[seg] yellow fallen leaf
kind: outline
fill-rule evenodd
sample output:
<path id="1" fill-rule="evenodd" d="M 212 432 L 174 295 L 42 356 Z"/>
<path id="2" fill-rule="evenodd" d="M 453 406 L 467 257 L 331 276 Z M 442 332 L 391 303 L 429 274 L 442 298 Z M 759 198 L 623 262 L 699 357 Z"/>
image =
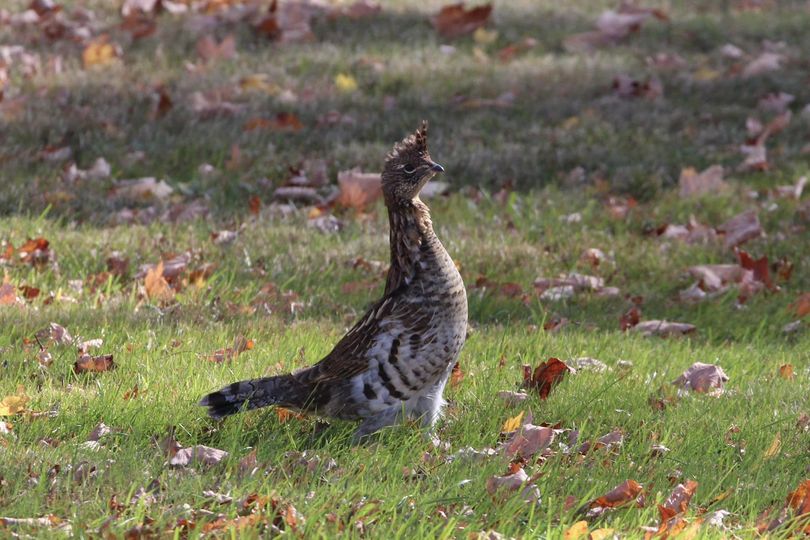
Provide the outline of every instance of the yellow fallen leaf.
<path id="1" fill-rule="evenodd" d="M 568 118 L 563 122 L 561 126 L 563 130 L 567 131 L 576 127 L 580 124 L 580 120 L 578 116 L 575 115 Z"/>
<path id="2" fill-rule="evenodd" d="M 349 74 L 339 73 L 335 78 L 335 84 L 339 91 L 345 93 L 350 93 L 356 91 L 358 88 L 358 84 L 356 80 L 353 76 Z"/>
<path id="3" fill-rule="evenodd" d="M 25 394 L 24 386 L 20 385 L 17 389 L 17 394 L 4 397 L 0 403 L 0 416 L 10 416 L 18 413 L 24 411 L 29 399 Z"/>
<path id="4" fill-rule="evenodd" d="M 763 456 L 764 459 L 769 459 L 774 457 L 778 454 L 781 449 L 781 436 L 778 431 L 769 447 L 766 451 Z"/>
<path id="5" fill-rule="evenodd" d="M 243 91 L 250 91 L 263 92 L 270 95 L 277 95 L 281 90 L 278 85 L 271 83 L 267 74 L 258 73 L 245 76 L 239 82 L 240 89 Z"/>
<path id="6" fill-rule="evenodd" d="M 582 520 L 575 523 L 564 532 L 563 539 L 566 540 L 576 540 L 584 536 L 588 533 L 588 522 L 583 520 Z"/>
<path id="7" fill-rule="evenodd" d="M 93 39 L 82 52 L 82 59 L 85 68 L 107 64 L 113 61 L 118 55 L 116 47 L 109 42 L 109 36 L 103 33 L 100 37 Z"/>
<path id="8" fill-rule="evenodd" d="M 718 71 L 705 66 L 700 68 L 693 73 L 693 78 L 698 81 L 704 81 L 702 82 L 710 81 L 714 80 L 721 76 L 721 73 Z"/>
<path id="9" fill-rule="evenodd" d="M 494 30 L 487 30 L 482 27 L 478 27 L 473 34 L 473 38 L 475 42 L 481 45 L 488 45 L 493 43 L 497 40 L 498 36 L 498 32 Z"/>
<path id="10" fill-rule="evenodd" d="M 522 420 L 524 416 L 524 412 L 522 410 L 517 416 L 507 419 L 504 423 L 501 429 L 502 433 L 509 433 L 517 430 L 521 425 Z"/>
<path id="11" fill-rule="evenodd" d="M 589 536 L 589 540 L 604 540 L 613 536 L 614 534 L 614 528 L 601 528 L 595 530 L 591 532 Z"/>

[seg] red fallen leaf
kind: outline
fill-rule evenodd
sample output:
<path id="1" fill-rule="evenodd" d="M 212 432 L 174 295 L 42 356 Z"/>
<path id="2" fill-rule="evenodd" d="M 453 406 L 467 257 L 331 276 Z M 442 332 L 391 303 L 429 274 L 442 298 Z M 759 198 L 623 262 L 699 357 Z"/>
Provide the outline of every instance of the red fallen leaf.
<path id="1" fill-rule="evenodd" d="M 492 4 L 487 4 L 468 9 L 465 8 L 464 1 L 459 3 L 447 5 L 441 8 L 439 12 L 431 18 L 431 23 L 438 33 L 445 37 L 453 38 L 472 33 L 478 28 L 483 27 L 490 19 L 493 7 Z"/>
<path id="2" fill-rule="evenodd" d="M 22 285 L 18 288 L 21 292 L 23 297 L 28 300 L 31 300 L 39 296 L 41 292 L 39 288 L 33 287 L 26 285 Z"/>
<path id="3" fill-rule="evenodd" d="M 638 307 L 634 306 L 620 316 L 620 330 L 625 331 L 638 325 L 640 321 L 641 313 Z"/>
<path id="4" fill-rule="evenodd" d="M 133 40 L 138 40 L 153 34 L 156 30 L 157 24 L 154 17 L 143 13 L 133 13 L 124 18 L 118 26 L 120 30 L 130 33 Z"/>
<path id="5" fill-rule="evenodd" d="M 261 209 L 261 200 L 259 196 L 253 195 L 248 200 L 248 206 L 249 212 L 253 215 L 258 215 Z"/>
<path id="6" fill-rule="evenodd" d="M 810 514 L 810 479 L 804 479 L 794 491 L 789 494 L 787 501 L 788 506 L 799 516 L 807 514 Z"/>
<path id="7" fill-rule="evenodd" d="M 103 372 L 111 370 L 116 367 L 114 363 L 112 354 L 96 356 L 92 356 L 88 354 L 82 354 L 74 364 L 74 372 L 78 374 L 80 373 L 97 372 Z"/>
<path id="8" fill-rule="evenodd" d="M 617 486 L 604 495 L 599 497 L 588 503 L 587 508 L 592 509 L 596 509 L 615 508 L 636 500 L 642 490 L 642 486 L 634 480 L 630 479 Z"/>
<path id="9" fill-rule="evenodd" d="M 133 388 L 127 391 L 123 395 L 123 400 L 127 401 L 138 398 L 138 397 L 145 392 L 140 391 L 138 384 L 136 383 Z"/>
<path id="10" fill-rule="evenodd" d="M 236 43 L 234 35 L 227 35 L 219 44 L 212 36 L 204 36 L 197 41 L 196 46 L 197 54 L 206 62 L 214 60 L 227 59 L 233 58 L 236 54 Z"/>
<path id="11" fill-rule="evenodd" d="M 573 372 L 573 369 L 557 358 L 552 357 L 545 362 L 538 365 L 532 373 L 529 366 L 524 366 L 524 379 L 523 386 L 527 388 L 532 388 L 537 390 L 541 399 L 545 400 L 554 386 L 560 383 L 567 372 Z"/>
<path id="12" fill-rule="evenodd" d="M 19 260 L 24 263 L 30 264 L 36 267 L 42 267 L 48 262 L 53 252 L 49 248 L 49 241 L 41 237 L 30 239 L 17 249 Z"/>
<path id="13" fill-rule="evenodd" d="M 746 252 L 742 250 L 737 250 L 737 255 L 740 266 L 744 269 L 752 271 L 755 280 L 763 283 L 769 290 L 773 290 L 776 288 L 771 280 L 767 256 L 764 256 L 759 259 L 754 259 Z"/>
<path id="14" fill-rule="evenodd" d="M 788 309 L 794 314 L 799 317 L 804 317 L 810 314 L 810 291 L 799 296 L 793 303 L 789 304 Z"/>
<path id="15" fill-rule="evenodd" d="M 715 389 L 722 391 L 723 386 L 729 379 L 720 366 L 696 362 L 675 380 L 673 384 L 679 386 L 701 393 L 705 393 Z"/>
<path id="16" fill-rule="evenodd" d="M 450 383 L 451 387 L 455 387 L 459 385 L 464 378 L 464 373 L 461 368 L 459 360 L 453 366 L 450 379 Z"/>
<path id="17" fill-rule="evenodd" d="M 518 43 L 510 44 L 498 51 L 498 57 L 501 62 L 506 63 L 512 60 L 516 56 L 533 48 L 537 45 L 537 40 L 528 36 Z"/>

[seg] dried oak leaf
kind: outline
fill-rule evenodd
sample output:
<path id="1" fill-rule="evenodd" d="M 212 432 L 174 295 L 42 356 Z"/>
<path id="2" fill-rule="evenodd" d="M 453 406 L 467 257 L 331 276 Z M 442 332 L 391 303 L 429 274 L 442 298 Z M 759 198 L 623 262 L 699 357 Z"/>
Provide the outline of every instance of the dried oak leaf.
<path id="1" fill-rule="evenodd" d="M 169 302 L 174 298 L 174 292 L 169 285 L 168 281 L 164 277 L 164 264 L 162 260 L 156 266 L 147 270 L 144 280 L 144 285 L 147 296 L 149 300 L 162 303 Z"/>
<path id="2" fill-rule="evenodd" d="M 536 389 L 541 399 L 545 401 L 553 387 L 560 383 L 567 372 L 573 372 L 574 370 L 557 358 L 552 357 L 540 364 L 532 371 L 530 366 L 526 365 L 523 368 L 523 377 L 524 375 L 523 387 L 532 389 Z"/>
<path id="3" fill-rule="evenodd" d="M 431 18 L 431 23 L 437 32 L 444 37 L 453 38 L 472 33 L 477 29 L 483 27 L 490 19 L 493 8 L 492 4 L 486 4 L 467 9 L 463 2 L 443 6 L 438 13 Z"/>
<path id="4" fill-rule="evenodd" d="M 379 173 L 368 173 L 362 172 L 357 168 L 345 171 L 338 172 L 338 182 L 340 190 L 336 203 L 341 206 L 359 211 L 362 211 L 377 200 L 382 196 L 381 178 Z"/>
<path id="5" fill-rule="evenodd" d="M 673 384 L 701 393 L 709 392 L 716 389 L 721 391 L 724 385 L 729 379 L 720 366 L 696 362 L 691 366 L 673 382 Z"/>

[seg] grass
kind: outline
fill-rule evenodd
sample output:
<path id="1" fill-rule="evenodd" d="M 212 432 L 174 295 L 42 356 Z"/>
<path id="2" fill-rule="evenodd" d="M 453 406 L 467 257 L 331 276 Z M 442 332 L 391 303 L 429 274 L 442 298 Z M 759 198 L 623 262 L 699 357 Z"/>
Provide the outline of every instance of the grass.
<path id="1" fill-rule="evenodd" d="M 670 24 L 650 22 L 628 43 L 590 55 L 566 53 L 561 40 L 588 28 L 605 2 L 510 2 L 496 5 L 497 42 L 487 52 L 531 35 L 539 45 L 511 63 L 476 60 L 474 40 L 462 37 L 449 57 L 436 52 L 442 41 L 424 20 L 439 4 L 394 2 L 370 22 L 318 20 L 313 44 L 280 46 L 263 42 L 242 25 L 220 26 L 218 36 L 236 32 L 239 57 L 188 73 L 195 41 L 182 18 L 161 17 L 156 35 L 126 46 L 122 64 L 83 71 L 77 45 L 46 43 L 1 26 L 0 37 L 43 56 L 63 55 L 65 69 L 25 79 L 14 69 L 5 97 L 28 96 L 23 115 L 8 118 L 0 138 L 0 240 L 18 246 L 28 238 L 47 237 L 55 254 L 41 270 L 19 263 L 4 265 L 5 280 L 43 291 L 22 308 L 0 306 L 0 398 L 25 388 L 30 412 L 57 411 L 54 416 L 13 415 L 11 435 L 0 434 L 0 517 L 54 516 L 70 522 L 75 536 L 122 536 L 140 531 L 179 538 L 193 521 L 192 537 L 219 518 L 249 513 L 241 502 L 250 495 L 277 497 L 279 512 L 291 503 L 306 519 L 295 527 L 278 522 L 289 536 L 456 537 L 493 529 L 506 536 L 556 538 L 581 517 L 576 509 L 629 478 L 644 485 L 646 506 L 616 509 L 588 523 L 630 537 L 643 537 L 642 526 L 658 526 L 658 509 L 676 482 L 693 479 L 700 483 L 686 516 L 690 522 L 723 508 L 737 536 L 753 537 L 761 511 L 780 508 L 807 473 L 808 435 L 796 422 L 810 409 L 810 335 L 806 328 L 786 336 L 781 328 L 796 319 L 787 306 L 810 287 L 810 243 L 797 201 L 766 197 L 765 191 L 807 173 L 807 123 L 797 114 L 807 101 L 807 11 L 788 1 L 762 13 L 739 11 L 734 3 L 695 2 L 672 7 Z M 202 394 L 234 380 L 298 368 L 320 359 L 382 290 L 385 276 L 354 261 L 387 261 L 387 220 L 379 203 L 364 214 L 342 211 L 343 230 L 329 235 L 309 226 L 306 209 L 282 216 L 270 203 L 270 190 L 287 179 L 289 166 L 324 157 L 330 174 L 357 165 L 375 171 L 387 148 L 423 117 L 430 118 L 432 156 L 445 166 L 453 194 L 430 201 L 437 231 L 461 269 L 469 290 L 471 334 L 460 359 L 464 378 L 446 392 L 451 404 L 437 434 L 447 446 L 434 447 L 414 425 L 393 427 L 367 446 L 350 446 L 353 424 L 305 418 L 281 422 L 274 410 L 264 410 L 213 423 L 195 404 Z M 648 234 L 659 225 L 697 220 L 715 226 L 747 208 L 757 208 L 767 236 L 744 244 L 749 254 L 793 262 L 794 271 L 778 292 L 756 294 L 739 309 L 735 290 L 700 304 L 683 304 L 677 294 L 692 282 L 683 273 L 690 265 L 736 261 L 720 243 L 689 245 Z M 543 498 L 539 507 L 515 497 L 493 498 L 485 489 L 487 478 L 509 472 L 506 457 L 446 460 L 460 449 L 495 447 L 504 420 L 531 410 L 535 421 L 578 431 L 580 443 L 620 429 L 626 437 L 619 451 L 565 454 L 555 441 L 553 456 L 525 464 Z M 796 95 L 792 125 L 769 142 L 770 171 L 731 174 L 729 192 L 684 201 L 673 188 L 683 166 L 738 165 L 748 117 L 764 93 L 781 90 Z M 116 225 L 116 212 L 133 204 L 108 195 L 115 180 L 147 175 L 166 179 L 176 190 L 172 204 L 204 199 L 211 215 L 188 222 Z M 535 394 L 519 406 L 505 406 L 496 393 L 519 388 L 523 364 L 588 356 L 601 359 L 610 369 L 568 376 L 543 402 Z M 790 58 L 782 71 L 747 79 L 722 75 L 700 83 L 688 75 L 701 67 L 726 70 L 715 50 L 730 41 L 755 55 L 764 39 L 786 41 Z M 192 91 L 228 87 L 256 72 L 300 97 L 292 104 L 276 95 L 237 95 L 244 112 L 203 121 L 188 107 Z M 189 250 L 192 269 L 214 262 L 214 272 L 198 284 L 186 283 L 171 304 L 149 303 L 136 268 Z M 40 368 L 34 335 L 53 321 L 84 339 L 103 338 L 101 352 L 114 354 L 116 370 L 95 374 L 74 374 L 75 346 L 47 344 L 54 362 Z M 563 302 L 541 301 L 531 282 L 569 272 L 597 273 L 622 293 L 613 299 L 585 293 Z M 730 379 L 721 397 L 689 393 L 660 410 L 649 403 L 675 394 L 671 382 L 695 361 L 720 364 Z M 619 318 L 640 295 L 643 318 L 691 322 L 698 332 L 679 339 L 646 338 L 619 330 Z M 80 169 L 102 156 L 112 164 L 112 178 L 70 185 L 62 180 L 62 165 L 37 158 L 44 145 L 70 145 Z M 214 467 L 171 468 L 159 443 L 171 428 L 182 446 L 202 444 L 226 450 L 231 456 Z M 666 97 L 652 102 L 612 98 L 609 83 L 617 72 L 661 77 Z M 243 132 L 246 119 L 283 110 L 296 113 L 306 127 L 299 133 Z M 456 105 L 455 95 L 492 98 L 509 89 L 517 94 L 513 107 L 468 109 Z M 243 334 L 256 344 L 233 360 L 218 365 L 204 358 Z M 644 59 L 659 51 L 677 52 L 690 64 L 686 70 L 658 73 Z M 149 119 L 151 87 L 166 84 L 175 106 L 160 120 Z M 131 259 L 124 278 L 95 279 L 114 250 Z M 633 196 L 641 202 L 623 220 L 610 216 L 607 196 Z M 332 109 L 352 116 L 357 123 L 317 129 L 317 119 Z M 267 531 L 258 524 L 235 523 L 220 536 L 259 537 Z M 361 89 L 346 96 L 334 91 L 337 73 L 352 73 Z M 582 251 L 596 247 L 612 258 L 595 269 L 579 261 Z M 83 444 L 100 421 L 114 429 L 96 449 Z M 233 245 L 214 245 L 209 233 L 226 228 L 241 231 Z M 104 24 L 118 20 L 107 3 L 89 3 Z M 6 527 L 9 532 L 61 537 L 64 530 Z M 246 475 L 239 463 L 255 449 L 258 472 Z M 265 201 L 257 216 L 247 211 L 247 199 L 257 194 Z M 257 306 L 251 303 L 269 282 L 279 290 Z M 244 157 L 234 169 L 224 170 L 235 143 Z M 498 293 L 502 283 L 517 283 L 525 296 Z M 575 166 L 586 170 L 581 185 L 565 180 Z M 563 318 L 571 322 L 556 332 L 544 330 L 544 323 Z M 397 107 L 382 114 L 383 97 L 396 95 Z M 197 172 L 203 162 L 221 171 L 210 177 Z M 654 443 L 671 449 L 661 458 L 649 453 Z M 232 502 L 217 503 L 206 491 L 230 495 Z M 795 369 L 792 381 L 778 375 L 785 363 Z M 724 537 L 724 531 L 704 526 L 700 535 Z M 571 224 L 563 218 L 576 211 L 582 220 Z M 495 195 L 508 182 L 514 190 Z"/>

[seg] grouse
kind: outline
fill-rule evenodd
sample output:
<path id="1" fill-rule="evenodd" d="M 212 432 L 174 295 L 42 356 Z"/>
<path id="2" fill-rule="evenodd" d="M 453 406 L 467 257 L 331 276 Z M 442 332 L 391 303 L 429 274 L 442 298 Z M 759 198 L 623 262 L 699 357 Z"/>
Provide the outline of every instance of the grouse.
<path id="1" fill-rule="evenodd" d="M 396 144 L 386 158 L 381 178 L 382 189 L 390 224 L 390 265 L 383 295 L 322 360 L 307 368 L 288 374 L 236 382 L 206 396 L 200 402 L 213 418 L 222 418 L 240 411 L 274 405 L 334 418 L 363 420 L 354 435 L 357 440 L 405 418 L 421 419 L 424 426 L 432 427 L 441 414 L 444 388 L 466 338 L 468 309 L 465 287 L 455 264 L 435 234 L 427 205 L 419 197 L 420 191 L 431 178 L 444 169 L 432 160 L 427 147 L 427 124 L 424 120 L 415 132 Z"/>

